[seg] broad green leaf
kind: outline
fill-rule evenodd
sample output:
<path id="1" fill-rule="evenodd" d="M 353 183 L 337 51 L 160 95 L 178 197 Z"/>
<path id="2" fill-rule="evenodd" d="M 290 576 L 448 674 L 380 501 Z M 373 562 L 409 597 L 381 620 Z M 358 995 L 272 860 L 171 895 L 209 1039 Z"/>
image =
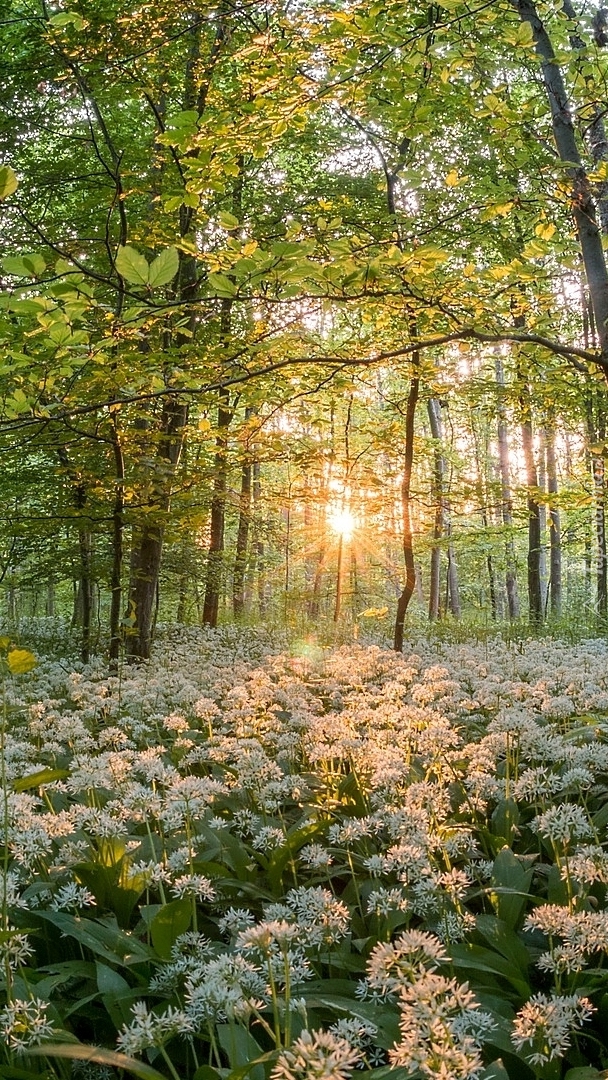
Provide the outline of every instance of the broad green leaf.
<path id="1" fill-rule="evenodd" d="M 160 255 L 153 260 L 148 269 L 148 283 L 151 288 L 162 286 L 172 281 L 178 271 L 179 263 L 178 253 L 175 247 L 168 247 L 162 251 Z"/>
<path id="2" fill-rule="evenodd" d="M 145 256 L 130 245 L 121 245 L 118 249 L 115 260 L 115 266 L 118 273 L 129 283 L 139 285 L 147 285 L 149 278 L 149 267 Z"/>
<path id="3" fill-rule="evenodd" d="M 511 843 L 515 829 L 519 823 L 520 815 L 517 805 L 513 799 L 504 799 L 499 801 L 492 815 L 491 819 L 493 832 L 504 839 L 508 845 Z"/>
<path id="4" fill-rule="evenodd" d="M 61 1044 L 46 1043 L 29 1049 L 23 1052 L 29 1056 L 36 1056 L 53 1057 L 90 1062 L 129 1072 L 141 1080 L 166 1080 L 165 1076 L 145 1063 L 122 1054 L 99 1047 L 71 1043 Z"/>
<path id="5" fill-rule="evenodd" d="M 17 190 L 18 184 L 17 178 L 12 169 L 8 166 L 2 166 L 0 169 L 0 200 L 7 198 Z"/>
<path id="6" fill-rule="evenodd" d="M 498 854 L 494 863 L 492 877 L 492 886 L 496 886 L 492 893 L 492 898 L 498 917 L 503 920 L 510 929 L 515 929 L 524 910 L 529 893 L 529 889 L 533 871 L 524 869 L 509 847 L 505 847 Z"/>
<path id="7" fill-rule="evenodd" d="M 452 946 L 452 962 L 455 967 L 462 968 L 469 971 L 479 971 L 501 976 L 510 983 L 521 997 L 525 998 L 529 997 L 531 991 L 528 983 L 513 964 L 494 951 L 479 946 L 466 943 L 460 943 Z"/>
<path id="8" fill-rule="evenodd" d="M 479 1080 L 510 1080 L 509 1075 L 501 1059 L 499 1058 L 486 1067 L 479 1075 Z"/>
<path id="9" fill-rule="evenodd" d="M 62 768 L 47 768 L 25 776 L 14 781 L 12 785 L 14 791 L 19 792 L 27 791 L 58 780 L 65 779 L 69 774 L 69 770 Z"/>
<path id="10" fill-rule="evenodd" d="M 235 296 L 237 289 L 235 283 L 226 276 L 219 273 L 210 273 L 208 276 L 208 283 L 213 292 L 220 298 L 231 298 Z"/>
<path id="11" fill-rule="evenodd" d="M 11 674 L 24 674 L 30 671 L 35 667 L 37 662 L 35 655 L 28 650 L 20 649 L 11 649 L 7 655 L 7 662 Z"/>
<path id="12" fill-rule="evenodd" d="M 236 1070 L 251 1064 L 251 1074 L 254 1080 L 264 1080 L 265 1073 L 261 1064 L 255 1064 L 256 1059 L 261 1058 L 263 1054 L 262 1049 L 248 1030 L 233 1022 L 232 1024 L 217 1024 L 217 1030 L 218 1040 L 228 1059 L 232 1070 Z"/>
<path id="13" fill-rule="evenodd" d="M 479 934 L 498 952 L 520 970 L 523 976 L 527 977 L 530 958 L 527 949 L 515 932 L 499 919 L 494 916 L 479 914 L 476 919 L 476 928 Z"/>
<path id="14" fill-rule="evenodd" d="M 150 928 L 153 945 L 159 955 L 164 958 L 170 958 L 171 949 L 179 935 L 186 932 L 190 925 L 192 910 L 191 901 L 187 898 L 181 898 L 164 905 L 151 922 Z"/>
<path id="15" fill-rule="evenodd" d="M 98 988 L 101 993 L 117 994 L 125 990 L 130 990 L 129 984 L 117 971 L 107 965 L 96 961 L 97 983 Z"/>
<path id="16" fill-rule="evenodd" d="M 70 11 L 56 13 L 48 19 L 49 23 L 59 29 L 63 29 L 72 24 L 76 31 L 81 31 L 88 26 L 88 22 L 84 19 L 76 12 Z"/>
<path id="17" fill-rule="evenodd" d="M 230 213 L 222 210 L 218 217 L 218 222 L 222 228 L 229 230 L 236 229 L 239 225 L 239 219 Z"/>
<path id="18" fill-rule="evenodd" d="M 28 271 L 34 276 L 38 276 L 44 272 L 46 268 L 46 261 L 40 254 L 32 254 L 23 256 L 23 262 Z"/>
<path id="19" fill-rule="evenodd" d="M 71 937 L 90 950 L 93 954 L 101 957 L 113 965 L 119 961 L 124 967 L 148 961 L 155 956 L 154 951 L 140 941 L 133 935 L 124 933 L 117 925 L 88 918 L 82 918 L 63 912 L 36 910 L 36 916 L 56 926 L 64 935 Z"/>
<path id="20" fill-rule="evenodd" d="M 221 1080 L 220 1074 L 216 1069 L 209 1065 L 201 1065 L 194 1074 L 193 1080 Z"/>
<path id="21" fill-rule="evenodd" d="M 35 254 L 24 256 L 8 256 L 2 260 L 2 266 L 6 273 L 20 277 L 34 277 L 44 272 L 46 265 L 45 260 L 40 256 Z"/>

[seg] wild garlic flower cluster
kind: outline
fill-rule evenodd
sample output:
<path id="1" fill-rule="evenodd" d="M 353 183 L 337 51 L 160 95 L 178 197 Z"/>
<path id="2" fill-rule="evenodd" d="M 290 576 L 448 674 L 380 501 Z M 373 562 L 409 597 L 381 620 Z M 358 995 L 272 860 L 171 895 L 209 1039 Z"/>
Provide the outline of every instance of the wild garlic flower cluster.
<path id="1" fill-rule="evenodd" d="M 564 1055 L 570 1046 L 572 1033 L 591 1018 L 594 1009 L 588 998 L 576 994 L 564 996 L 552 994 L 537 993 L 531 996 L 529 1000 L 518 1013 L 514 1020 L 512 1040 L 516 1049 L 524 1051 L 526 1059 L 530 1064 L 542 1066 Z"/>
<path id="2" fill-rule="evenodd" d="M 247 1046 L 276 1052 L 273 1080 L 346 1080 L 358 1066 L 388 1065 L 424 1077 L 463 1080 L 481 1075 L 494 1036 L 537 1068 L 565 1054 L 593 1016 L 592 1000 L 608 948 L 608 833 L 602 805 L 608 774 L 608 653 L 603 643 L 528 643 L 521 651 L 503 644 L 447 646 L 422 642 L 401 657 L 375 646 L 278 653 L 271 639 L 183 630 L 162 639 L 154 662 L 110 677 L 97 665 L 67 667 L 43 658 L 34 672 L 7 688 L 12 723 L 5 737 L 6 809 L 0 828 L 8 865 L 0 889 L 6 920 L 0 955 L 6 986 L 0 1033 L 14 1052 L 47 1038 L 52 1029 L 46 1014 L 72 993 L 64 1024 L 70 1033 L 90 1038 L 76 995 L 103 1003 L 104 978 L 124 990 L 115 1047 L 130 1055 L 171 1053 L 185 1079 L 202 1044 L 220 1070 L 232 1062 L 218 1032 L 233 1024 L 247 1030 Z M 50 964 L 42 940 L 60 938 L 51 962 L 81 965 L 40 982 L 29 978 L 36 962 Z M 493 978 L 492 993 L 508 1004 L 494 1011 L 484 997 Z M 586 969 L 585 997 L 577 995 L 573 984 L 582 967 Z M 526 1002 L 511 1022 L 507 1018 L 514 993 Z M 466 964 L 481 948 L 489 970 Z M 20 991 L 40 984 L 51 1003 Z M 537 963 L 514 970 L 527 949 Z M 70 989 L 74 970 L 84 985 Z"/>

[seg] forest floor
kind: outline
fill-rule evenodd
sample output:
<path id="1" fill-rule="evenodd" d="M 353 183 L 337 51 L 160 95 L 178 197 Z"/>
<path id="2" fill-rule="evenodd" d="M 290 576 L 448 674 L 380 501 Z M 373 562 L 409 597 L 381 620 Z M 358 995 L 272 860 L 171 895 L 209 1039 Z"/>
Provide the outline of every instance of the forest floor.
<path id="1" fill-rule="evenodd" d="M 4 676 L 0 951 L 2 980 L 0 1075 L 109 1078 L 119 1066 L 144 1080 L 303 1079 L 346 1080 L 355 1069 L 390 1077 L 593 1079 L 608 1065 L 608 901 L 608 647 L 604 641 L 450 644 L 419 640 L 400 656 L 376 646 L 350 645 L 325 650 L 309 642 L 279 654 L 262 632 L 167 630 L 150 663 L 109 676 L 101 663 L 84 666 L 39 643 L 34 670 Z"/>

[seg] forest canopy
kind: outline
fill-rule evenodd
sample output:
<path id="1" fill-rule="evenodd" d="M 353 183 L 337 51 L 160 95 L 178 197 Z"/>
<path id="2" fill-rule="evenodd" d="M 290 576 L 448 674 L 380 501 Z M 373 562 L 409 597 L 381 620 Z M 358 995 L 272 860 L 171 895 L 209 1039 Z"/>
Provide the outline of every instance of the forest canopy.
<path id="1" fill-rule="evenodd" d="M 406 617 L 526 618 L 535 626 L 566 611 L 602 621 L 607 613 L 604 463 L 608 364 L 608 142 L 605 129 L 608 11 L 582 2 L 338 0 L 192 0 L 135 5 L 107 0 L 53 4 L 10 0 L 0 23 L 3 63 L 0 96 L 2 500 L 0 571 L 8 618 L 72 607 L 86 659 L 99 633 L 111 657 L 148 658 L 157 617 L 214 625 L 231 618 L 307 624 L 393 620 L 399 650 Z"/>

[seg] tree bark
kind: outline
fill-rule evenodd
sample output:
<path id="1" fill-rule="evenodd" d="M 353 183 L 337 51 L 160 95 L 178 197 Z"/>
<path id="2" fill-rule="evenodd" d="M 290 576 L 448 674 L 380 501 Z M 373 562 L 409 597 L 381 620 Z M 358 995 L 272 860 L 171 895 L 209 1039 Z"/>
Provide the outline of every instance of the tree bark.
<path id="1" fill-rule="evenodd" d="M 554 500 L 554 496 L 558 495 L 558 482 L 555 440 L 555 429 L 551 421 L 547 426 L 545 435 L 546 457 L 547 489 L 549 497 L 550 555 L 550 580 L 549 597 L 551 614 L 555 617 L 560 617 L 562 608 L 562 560 L 560 511 Z"/>
<path id="2" fill-rule="evenodd" d="M 268 602 L 266 583 L 266 575 L 265 564 L 266 552 L 260 515 L 262 493 L 261 472 L 261 464 L 256 459 L 253 463 L 252 478 L 252 492 L 255 538 L 254 548 L 255 552 L 255 569 L 257 580 L 258 609 L 261 617 L 266 614 Z"/>
<path id="3" fill-rule="evenodd" d="M 583 164 L 563 75 L 552 42 L 532 0 L 510 0 L 522 20 L 531 26 L 537 53 L 539 57 L 544 87 L 551 115 L 553 135 L 559 157 L 565 164 L 572 186 L 571 206 L 591 300 L 600 349 L 598 361 L 608 379 L 608 273 L 591 181 Z"/>
<path id="4" fill-rule="evenodd" d="M 416 572 L 413 545 L 413 535 L 411 505 L 411 481 L 414 453 L 414 421 L 419 392 L 418 364 L 415 360 L 415 372 L 411 380 L 406 410 L 404 460 L 403 474 L 400 491 L 402 518 L 404 563 L 405 563 L 405 585 L 398 599 L 394 632 L 393 648 L 397 652 L 403 652 L 404 621 L 408 607 L 416 586 Z"/>
<path id="5" fill-rule="evenodd" d="M 429 619 L 432 621 L 440 617 L 441 609 L 441 584 L 440 580 L 441 564 L 441 548 L 439 544 L 444 535 L 445 527 L 444 484 L 444 476 L 445 464 L 441 448 L 442 433 L 441 422 L 441 404 L 436 398 L 430 398 L 427 407 L 432 437 L 434 441 L 433 464 L 432 497 L 434 509 L 433 546 L 431 550 L 429 597 Z"/>
<path id="6" fill-rule="evenodd" d="M 112 563 L 110 585 L 111 590 L 110 617 L 109 665 L 111 671 L 117 670 L 122 639 L 121 624 L 122 592 L 122 572 L 124 552 L 124 490 L 125 466 L 120 434 L 114 421 L 113 428 L 113 446 L 116 480 L 116 486 L 112 516 Z"/>
<path id="7" fill-rule="evenodd" d="M 238 619 L 243 615 L 245 604 L 245 580 L 247 565 L 248 545 L 251 521 L 252 470 L 248 446 L 244 450 L 247 456 L 242 464 L 241 475 L 241 487 L 239 501 L 239 514 L 233 575 L 233 616 Z"/>
<path id="8" fill-rule="evenodd" d="M 543 619 L 543 607 L 540 550 L 541 546 L 541 521 L 540 508 L 537 496 L 538 480 L 534 451 L 533 430 L 527 386 L 522 392 L 520 399 L 523 417 L 521 426 L 522 442 L 526 473 L 528 520 L 528 538 L 527 573 L 529 613 L 530 622 L 534 626 L 541 626 Z"/>
<path id="9" fill-rule="evenodd" d="M 519 618 L 520 611 L 517 583 L 515 546 L 512 535 L 513 521 L 513 511 L 510 478 L 510 464 L 507 419 L 505 404 L 505 376 L 501 358 L 497 354 L 495 362 L 496 379 L 498 394 L 498 428 L 497 432 L 501 489 L 501 515 L 503 524 L 509 532 L 505 545 L 506 581 L 507 604 L 509 619 L 514 620 Z"/>

